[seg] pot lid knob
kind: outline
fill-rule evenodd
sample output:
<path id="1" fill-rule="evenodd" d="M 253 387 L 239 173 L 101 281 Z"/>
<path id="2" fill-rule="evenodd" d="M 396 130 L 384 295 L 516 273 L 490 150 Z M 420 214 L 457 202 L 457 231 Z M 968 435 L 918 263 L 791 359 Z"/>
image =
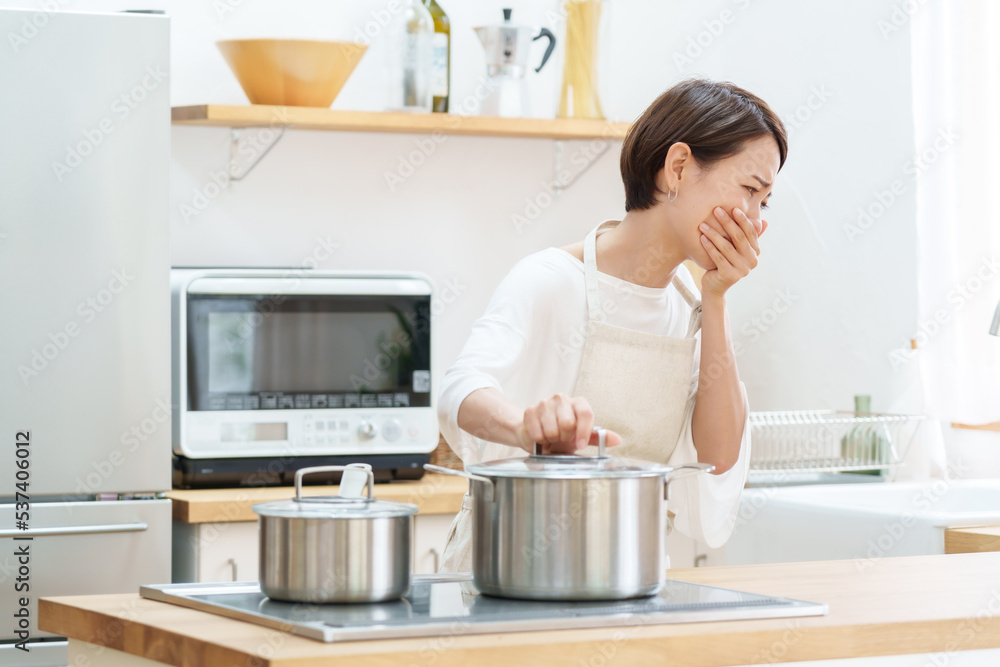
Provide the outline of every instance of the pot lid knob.
<path id="1" fill-rule="evenodd" d="M 604 458 L 607 456 L 606 451 L 607 431 L 603 427 L 595 426 L 592 431 L 598 435 L 598 456 L 595 458 Z M 533 456 L 539 456 L 543 455 L 540 444 L 536 442 L 533 445 Z"/>

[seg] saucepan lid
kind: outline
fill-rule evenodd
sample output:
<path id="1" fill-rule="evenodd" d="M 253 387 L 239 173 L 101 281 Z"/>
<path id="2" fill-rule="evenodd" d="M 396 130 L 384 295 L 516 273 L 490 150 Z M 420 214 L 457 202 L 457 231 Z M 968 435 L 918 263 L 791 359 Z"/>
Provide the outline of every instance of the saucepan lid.
<path id="1" fill-rule="evenodd" d="M 572 455 L 542 455 L 538 453 L 539 445 L 535 445 L 536 453 L 527 457 L 509 458 L 467 465 L 468 473 L 489 477 L 541 478 L 558 479 L 650 477 L 669 475 L 676 467 L 663 464 L 617 456 L 609 456 L 606 451 L 606 430 L 597 426 L 594 430 L 598 435 L 598 456 Z"/>
<path id="2" fill-rule="evenodd" d="M 347 466 L 321 466 L 299 469 L 295 475 L 296 494 L 295 498 L 285 500 L 256 504 L 251 508 L 260 516 L 292 518 L 329 519 L 367 519 L 409 516 L 417 513 L 418 507 L 413 504 L 380 499 L 372 497 L 374 476 L 370 466 L 366 464 L 351 464 Z M 348 476 L 364 472 L 368 478 L 365 487 L 367 495 L 312 496 L 302 497 L 302 478 L 312 473 L 344 471 L 341 487 L 342 494 L 353 485 Z"/>

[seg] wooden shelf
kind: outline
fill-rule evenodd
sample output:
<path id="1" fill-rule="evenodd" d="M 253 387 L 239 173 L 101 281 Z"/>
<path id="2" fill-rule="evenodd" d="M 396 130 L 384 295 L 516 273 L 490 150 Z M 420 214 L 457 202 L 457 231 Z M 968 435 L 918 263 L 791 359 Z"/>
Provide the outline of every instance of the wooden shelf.
<path id="1" fill-rule="evenodd" d="M 222 105 L 199 105 L 172 108 L 172 120 L 173 124 L 239 128 L 271 126 L 310 130 L 361 132 L 463 135 L 476 136 L 535 138 L 563 140 L 605 138 L 610 139 L 623 139 L 629 127 L 629 123 L 582 119 L 503 118 L 479 116 L 464 116 L 436 113 L 416 114 L 384 112 L 346 111 L 316 108 L 255 105 L 232 106 Z"/>

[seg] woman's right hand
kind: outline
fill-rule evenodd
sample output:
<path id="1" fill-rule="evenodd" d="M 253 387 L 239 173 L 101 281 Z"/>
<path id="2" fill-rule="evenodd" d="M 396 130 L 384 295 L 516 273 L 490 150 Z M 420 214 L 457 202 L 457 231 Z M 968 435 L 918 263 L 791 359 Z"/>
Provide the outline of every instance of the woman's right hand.
<path id="1" fill-rule="evenodd" d="M 593 431 L 594 423 L 594 413 L 589 403 L 584 397 L 573 397 L 560 393 L 529 407 L 524 411 L 522 431 L 522 446 L 530 453 L 534 453 L 534 443 L 541 445 L 541 454 L 571 454 L 589 445 L 597 445 L 598 437 Z M 609 429 L 607 433 L 606 446 L 618 446 L 621 442 L 621 436 Z"/>

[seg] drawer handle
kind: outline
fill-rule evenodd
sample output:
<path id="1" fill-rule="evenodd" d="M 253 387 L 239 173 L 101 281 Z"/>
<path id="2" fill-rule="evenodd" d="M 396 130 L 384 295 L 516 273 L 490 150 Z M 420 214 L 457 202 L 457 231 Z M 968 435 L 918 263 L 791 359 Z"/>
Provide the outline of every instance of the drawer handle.
<path id="1" fill-rule="evenodd" d="M 437 550 L 433 548 L 429 549 L 429 553 L 433 558 L 433 571 L 435 574 L 439 572 L 440 558 L 439 554 Z"/>
<path id="2" fill-rule="evenodd" d="M 238 581 L 238 566 L 237 562 L 235 558 L 229 558 L 228 563 L 231 567 L 231 575 L 234 582 Z"/>
<path id="3" fill-rule="evenodd" d="M 148 525 L 145 521 L 125 524 L 92 525 L 36 528 L 27 530 L 5 529 L 0 531 L 0 538 L 7 537 L 27 537 L 106 533 L 131 532 L 140 532 L 148 529 Z"/>

